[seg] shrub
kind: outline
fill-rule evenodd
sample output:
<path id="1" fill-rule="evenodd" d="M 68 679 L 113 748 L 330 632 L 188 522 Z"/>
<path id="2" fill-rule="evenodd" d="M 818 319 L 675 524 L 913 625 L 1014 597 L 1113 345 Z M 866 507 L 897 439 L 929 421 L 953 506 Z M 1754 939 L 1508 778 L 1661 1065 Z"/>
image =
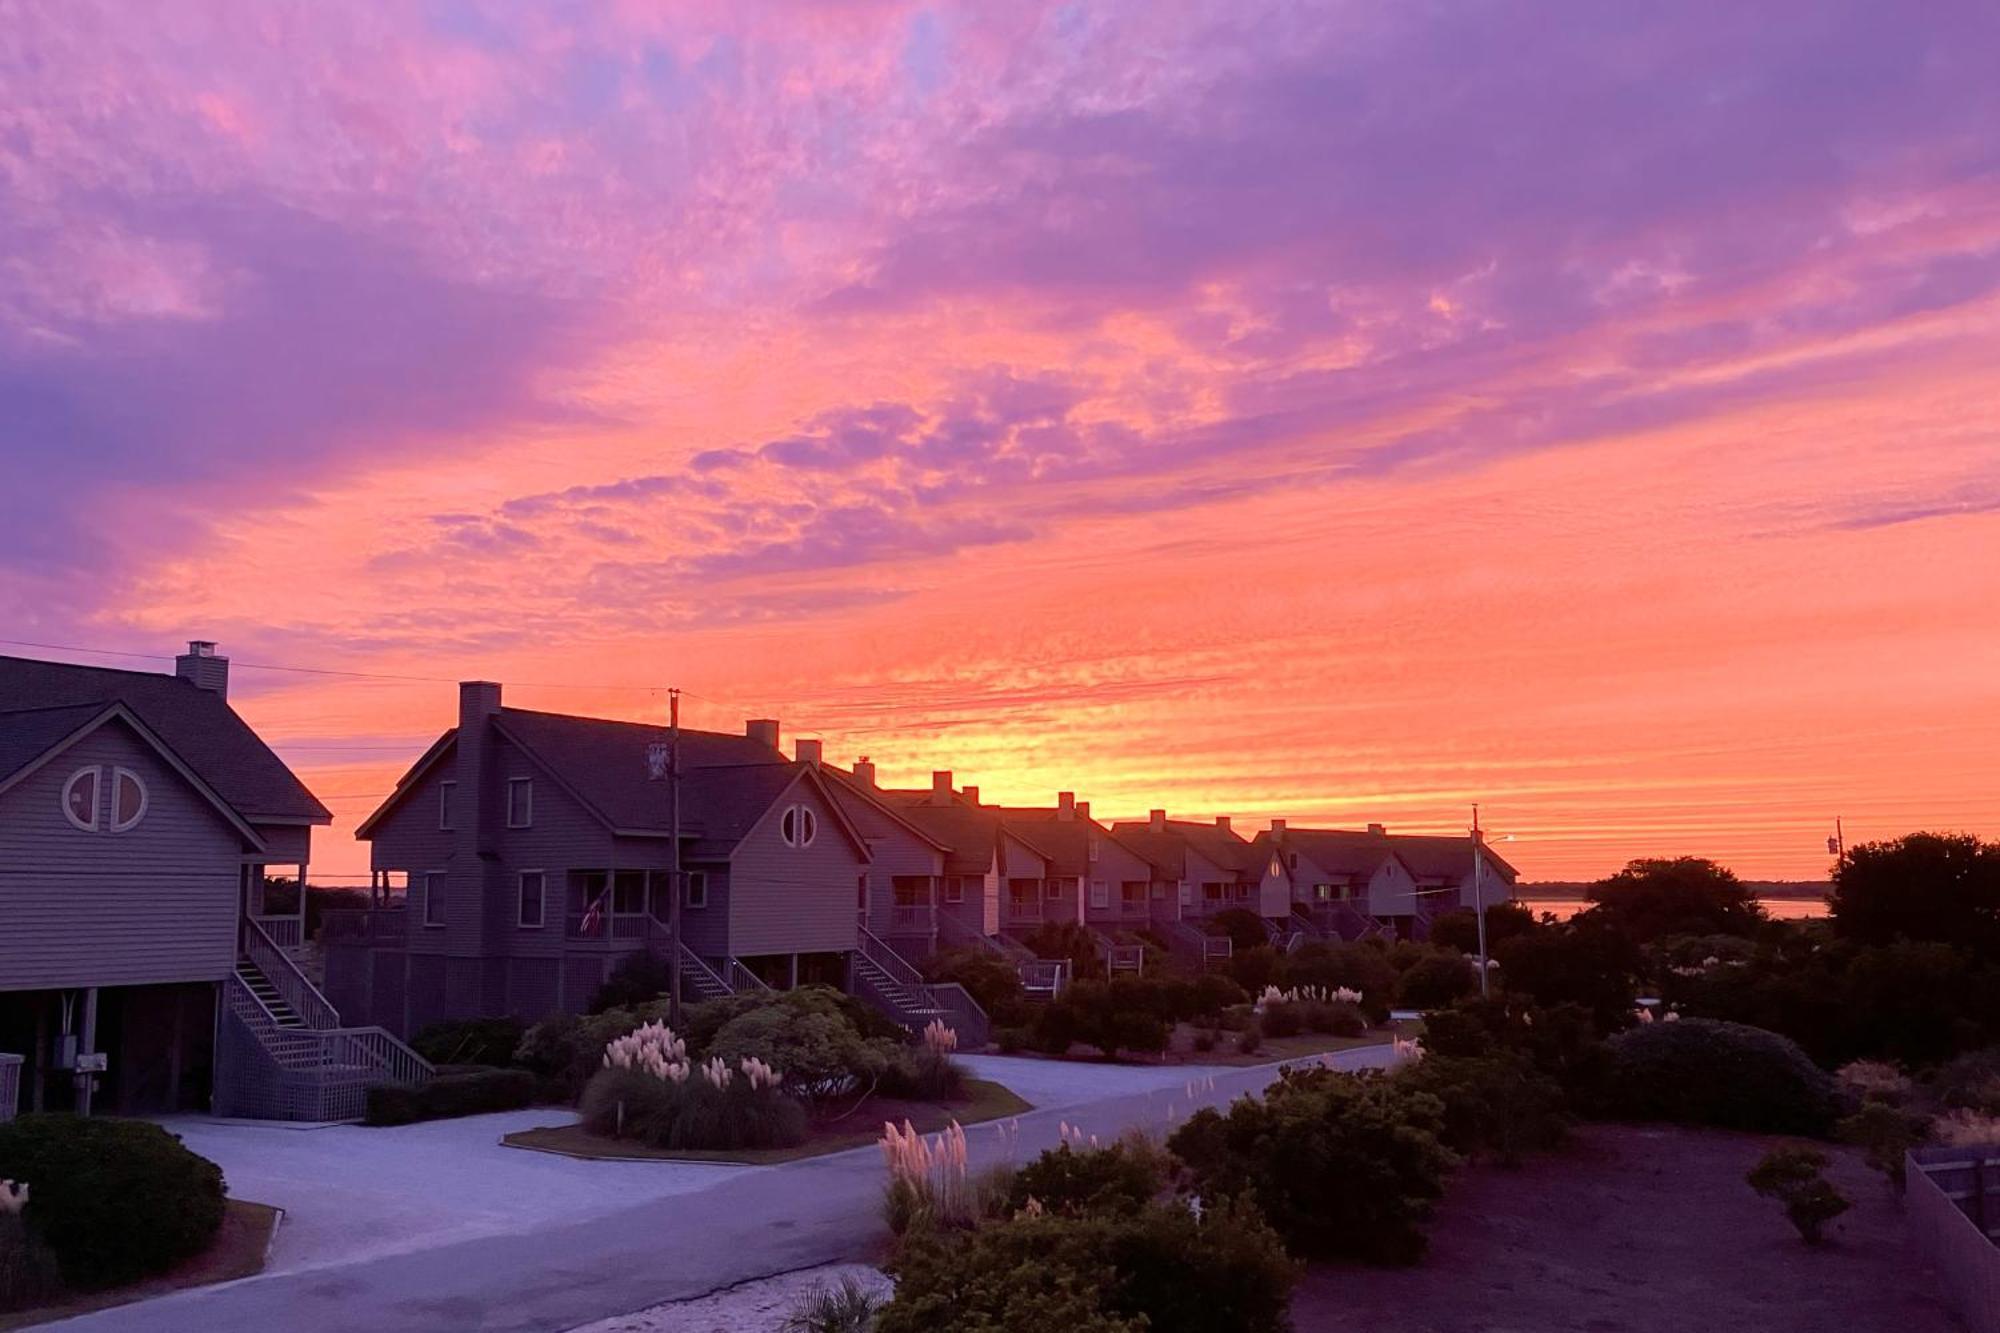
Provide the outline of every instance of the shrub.
<path id="1" fill-rule="evenodd" d="M 1200 1218 L 1180 1203 L 1157 1203 L 1132 1211 L 1078 1215 L 1025 1215 L 981 1228 L 964 1239 L 914 1232 L 889 1265 L 897 1281 L 895 1296 L 881 1312 L 877 1333 L 926 1333 L 942 1327 L 974 1333 L 1005 1333 L 1022 1329 L 1061 1329 L 1065 1333 L 1124 1333 L 1144 1329 L 1205 1333 L 1277 1333 L 1290 1327 L 1287 1311 L 1296 1271 L 1273 1230 L 1246 1206 L 1224 1204 L 1206 1210 Z"/>
<path id="2" fill-rule="evenodd" d="M 1834 1132 L 1840 1141 L 1863 1149 L 1867 1164 L 1882 1173 L 1900 1191 L 1905 1185 L 1906 1153 L 1927 1141 L 1931 1134 L 1930 1117 L 1903 1109 L 1884 1101 L 1872 1099 L 1863 1103 L 1858 1111 L 1838 1122 Z"/>
<path id="3" fill-rule="evenodd" d="M 1232 907 L 1218 912 L 1207 920 L 1205 927 L 1207 934 L 1228 936 L 1232 942 L 1232 957 L 1237 956 L 1260 947 L 1268 947 L 1269 934 L 1262 918 L 1256 913 L 1246 908 Z M 1261 989 L 1261 986 L 1252 987 L 1244 983 L 1249 990 Z"/>
<path id="4" fill-rule="evenodd" d="M 1821 1135 L 1828 1131 L 1842 1109 L 1842 1098 L 1832 1078 L 1813 1064 L 1796 1044 L 1777 1034 L 1732 1023 L 1689 1019 L 1639 1026 L 1612 1039 L 1607 1084 L 1608 1109 L 1621 1116 L 1767 1132 Z"/>
<path id="5" fill-rule="evenodd" d="M 1488 999 L 1469 998 L 1426 1016 L 1423 1042 L 1428 1053 L 1450 1057 L 1478 1057 L 1511 1052 L 1525 1057 L 1536 1070 L 1555 1079 L 1573 1098 L 1580 1095 L 1588 1100 L 1603 1080 L 1609 1057 L 1605 1044 L 1598 1038 L 1591 1015 L 1578 1005 L 1560 1005 L 1542 1009 L 1523 997 L 1503 992 Z"/>
<path id="6" fill-rule="evenodd" d="M 1471 960 L 1456 952 L 1431 952 L 1402 972 L 1395 990 L 1396 999 L 1403 1007 L 1429 1010 L 1447 1006 L 1474 993 L 1478 984 Z"/>
<path id="7" fill-rule="evenodd" d="M 1230 978 L 1220 973 L 1205 973 L 1193 981 L 1192 1011 L 1177 1017 L 1189 1018 L 1215 1015 L 1233 1006 L 1248 1003 L 1249 994 Z"/>
<path id="8" fill-rule="evenodd" d="M 1444 1108 L 1440 1137 L 1447 1146 L 1465 1156 L 1492 1155 L 1504 1165 L 1517 1165 L 1524 1153 L 1556 1147 L 1568 1129 L 1563 1090 L 1551 1077 L 1536 1070 L 1525 1056 L 1509 1051 L 1478 1057 L 1431 1055 L 1400 1067 L 1393 1077 L 1405 1087 L 1434 1096 Z"/>
<path id="9" fill-rule="evenodd" d="M 1592 885 L 1585 894 L 1593 917 L 1639 944 L 1674 935 L 1750 935 L 1769 918 L 1757 898 L 1730 870 L 1712 861 L 1694 856 L 1669 859 L 1637 859 L 1613 876 Z"/>
<path id="10" fill-rule="evenodd" d="M 1285 960 L 1267 942 L 1248 947 L 1236 946 L 1228 963 L 1228 976 L 1245 991 L 1255 994 L 1267 987 L 1278 983 L 1286 978 Z"/>
<path id="11" fill-rule="evenodd" d="M 1984 843 L 1974 836 L 1920 833 L 1892 841 L 1862 844 L 1850 850 L 1836 871 L 1829 900 L 1834 928 L 1842 937 L 1868 944 L 1885 945 L 1899 938 L 1947 943 L 1966 948 L 1988 960 L 2000 960 L 2000 843 Z"/>
<path id="12" fill-rule="evenodd" d="M 980 950 L 953 950 L 937 955 L 923 968 L 926 979 L 935 983 L 958 983 L 987 1014 L 994 1015 L 1014 1010 L 1023 1000 L 1023 990 L 1016 967 L 1004 959 Z"/>
<path id="13" fill-rule="evenodd" d="M 1034 1032 L 1032 1028 L 1008 1026 L 997 1029 L 994 1033 L 994 1040 L 997 1050 L 1002 1054 L 1015 1054 L 1029 1047 L 1034 1042 Z M 1069 1044 L 1065 1040 L 1064 1050 Z"/>
<path id="14" fill-rule="evenodd" d="M 606 979 L 598 988 L 588 1006 L 588 1013 L 595 1014 L 618 1008 L 629 1008 L 665 998 L 670 991 L 671 979 L 668 960 L 649 948 L 624 955 L 615 963 Z"/>
<path id="15" fill-rule="evenodd" d="M 10 1181 L 0 1181 L 0 1313 L 32 1307 L 54 1297 L 60 1289 L 60 1276 L 54 1253 L 28 1231 L 22 1214 L 26 1200 Z"/>
<path id="16" fill-rule="evenodd" d="M 1500 983 L 1510 990 L 1526 995 L 1538 1005 L 1578 1004 L 1590 1013 L 1599 1032 L 1607 1034 L 1630 1026 L 1636 997 L 1635 977 L 1640 961 L 1639 947 L 1626 937 L 1591 919 L 1587 911 L 1563 926 L 1516 937 L 1494 951 Z"/>
<path id="17" fill-rule="evenodd" d="M 880 1079 L 900 1049 L 867 1042 L 840 1012 L 774 1003 L 754 1008 L 729 1020 L 702 1050 L 703 1055 L 720 1059 L 731 1066 L 753 1056 L 783 1071 L 791 1094 L 816 1101 L 849 1094 Z"/>
<path id="18" fill-rule="evenodd" d="M 1285 960 L 1287 985 L 1333 990 L 1345 987 L 1362 993 L 1361 1006 L 1371 1022 L 1379 1024 L 1387 1020 L 1399 974 L 1381 949 L 1366 944 L 1308 941 Z"/>
<path id="19" fill-rule="evenodd" d="M 1440 1141 L 1445 1109 L 1436 1098 L 1378 1074 L 1354 1075 L 1315 1068 L 1284 1070 L 1262 1098 L 1239 1098 L 1225 1115 L 1204 1107 L 1169 1140 L 1169 1148 L 1185 1163 L 1194 1187 L 1205 1199 L 1250 1196 L 1294 1254 L 1308 1259 L 1353 1257 L 1381 1263 L 1414 1263 L 1427 1244 L 1422 1228 L 1456 1158 Z"/>
<path id="20" fill-rule="evenodd" d="M 1940 1103 L 1949 1108 L 1963 1108 L 2000 1114 L 2000 1046 L 1962 1054 L 1941 1068 L 1934 1078 L 1934 1091 Z"/>
<path id="21" fill-rule="evenodd" d="M 30 1112 L 0 1126 L 0 1178 L 26 1183 L 32 1191 L 21 1216 L 29 1235 L 52 1251 L 64 1283 L 86 1290 L 119 1285 L 157 1274 L 209 1248 L 224 1216 L 225 1185 L 220 1167 L 188 1150 L 173 1134 L 150 1122 Z"/>
<path id="22" fill-rule="evenodd" d="M 1826 1155 L 1815 1149 L 1799 1145 L 1773 1149 L 1746 1176 L 1746 1181 L 1759 1195 L 1776 1199 L 1784 1205 L 1787 1216 L 1809 1246 L 1822 1243 L 1825 1224 L 1852 1206 L 1821 1174 L 1828 1163 Z"/>
<path id="23" fill-rule="evenodd" d="M 882 1300 L 850 1275 L 845 1275 L 836 1285 L 818 1284 L 794 1304 L 782 1326 L 783 1333 L 869 1333 Z"/>
<path id="24" fill-rule="evenodd" d="M 1892 1106 L 1902 1105 L 1914 1095 L 1914 1083 L 1896 1066 L 1881 1061 L 1857 1060 L 1848 1063 L 1836 1071 L 1836 1079 L 1842 1089 L 1854 1099 L 1867 1102 L 1880 1102 Z"/>
<path id="25" fill-rule="evenodd" d="M 1058 1056 L 1065 1054 L 1077 1038 L 1078 1021 L 1076 1013 L 1072 1006 L 1061 999 L 1044 1004 L 1036 1015 L 1031 1029 L 1033 1048 L 1039 1053 Z"/>
<path id="26" fill-rule="evenodd" d="M 366 1089 L 364 1122 L 377 1127 L 519 1109 L 533 1104 L 539 1087 L 535 1075 L 528 1070 L 482 1068 L 464 1072 L 442 1073 L 423 1083 L 389 1083 L 372 1085 Z"/>
<path id="27" fill-rule="evenodd" d="M 410 1046 L 433 1065 L 477 1065 L 493 1067 L 511 1065 L 526 1030 L 521 1020 L 510 1017 L 439 1021 L 422 1028 L 411 1038 Z"/>
<path id="28" fill-rule="evenodd" d="M 923 1041 L 916 1047 L 899 1048 L 889 1055 L 876 1087 L 882 1095 L 910 1100 L 943 1101 L 959 1097 L 964 1093 L 965 1071 L 951 1056 L 956 1046 L 956 1034 L 935 1020 L 925 1031 Z"/>
<path id="29" fill-rule="evenodd" d="M 1263 1033 L 1259 1027 L 1253 1025 L 1243 1030 L 1238 1036 L 1237 1047 L 1239 1053 L 1246 1055 L 1256 1055 L 1263 1047 Z"/>
<path id="30" fill-rule="evenodd" d="M 2000 1146 L 2000 1116 L 1990 1116 L 1974 1110 L 1961 1108 L 1945 1112 L 1932 1122 L 1932 1134 L 1940 1144 L 1953 1147 Z"/>
<path id="31" fill-rule="evenodd" d="M 1214 1051 L 1219 1039 L 1216 1031 L 1208 1029 L 1197 1029 L 1191 1037 L 1191 1046 L 1194 1052 L 1204 1054 Z"/>
<path id="32" fill-rule="evenodd" d="M 1467 907 L 1439 914 L 1431 923 L 1430 942 L 1442 948 L 1453 948 L 1467 955 L 1476 955 L 1479 951 L 1477 912 Z M 1490 903 L 1486 909 L 1486 942 L 1489 953 L 1507 940 L 1538 929 L 1532 911 L 1515 902 Z"/>
<path id="33" fill-rule="evenodd" d="M 1295 1037 L 1305 1030 L 1305 1017 L 1302 1004 L 1285 1001 L 1274 1001 L 1263 1004 L 1259 1016 L 1259 1025 L 1264 1036 L 1274 1039 Z"/>
<path id="34" fill-rule="evenodd" d="M 580 1108 L 584 1124 L 594 1133 L 609 1137 L 633 1139 L 664 1149 L 752 1149 L 791 1146 L 804 1141 L 808 1123 L 804 1108 L 780 1086 L 755 1081 L 738 1065 L 680 1071 L 680 1077 L 665 1077 L 642 1068 L 603 1067 L 586 1087 Z"/>
<path id="35" fill-rule="evenodd" d="M 1045 1006 L 1037 1021 L 1038 1047 L 1059 1054 L 1073 1039 L 1094 1046 L 1107 1058 L 1115 1058 L 1119 1052 L 1156 1053 L 1165 1050 L 1169 1034 L 1162 1012 L 1169 1002 L 1162 984 L 1123 976 L 1111 982 L 1077 982 L 1069 987 L 1062 998 Z"/>
<path id="36" fill-rule="evenodd" d="M 1077 921 L 1045 923 L 1026 935 L 1024 942 L 1040 959 L 1067 960 L 1071 966 L 1071 976 L 1078 979 L 1091 978 L 1103 975 L 1105 968 L 1092 932 Z"/>
<path id="37" fill-rule="evenodd" d="M 593 1015 L 554 1014 L 528 1028 L 516 1050 L 513 1062 L 535 1073 L 541 1081 L 542 1094 L 550 1100 L 574 1103 L 593 1074 L 602 1066 L 605 1048 L 612 1040 L 626 1035 L 647 1023 L 665 1020 L 669 1006 L 663 1001 L 633 1008 L 612 1009 Z M 691 1015 L 708 1006 L 698 1006 Z"/>
<path id="38" fill-rule="evenodd" d="M 1148 1139 L 1134 1133 L 1107 1147 L 1077 1148 L 1066 1142 L 1044 1153 L 1013 1173 L 1005 1203 L 1010 1213 L 1028 1208 L 1031 1199 L 1045 1211 L 1056 1213 L 1135 1210 L 1153 1199 L 1164 1186 L 1168 1163 L 1163 1153 Z"/>

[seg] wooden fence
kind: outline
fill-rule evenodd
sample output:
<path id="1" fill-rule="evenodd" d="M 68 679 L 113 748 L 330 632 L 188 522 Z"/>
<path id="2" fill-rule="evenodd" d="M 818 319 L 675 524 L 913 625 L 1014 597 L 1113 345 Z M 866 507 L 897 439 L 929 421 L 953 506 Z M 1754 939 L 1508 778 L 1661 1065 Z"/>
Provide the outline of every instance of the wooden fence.
<path id="1" fill-rule="evenodd" d="M 1915 1243 L 1921 1253 L 1939 1270 L 1951 1300 L 1972 1333 L 2000 1333 L 2000 1228 L 2000 1144 L 1965 1148 L 1935 1147 L 1913 1150 L 1907 1158 L 1907 1211 Z"/>

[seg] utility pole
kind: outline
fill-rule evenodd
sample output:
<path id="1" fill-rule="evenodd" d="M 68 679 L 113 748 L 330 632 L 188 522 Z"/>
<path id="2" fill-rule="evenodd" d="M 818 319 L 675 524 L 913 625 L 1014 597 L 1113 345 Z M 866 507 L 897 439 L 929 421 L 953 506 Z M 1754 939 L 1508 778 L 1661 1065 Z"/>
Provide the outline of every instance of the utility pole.
<path id="1" fill-rule="evenodd" d="M 1475 903 L 1479 957 L 1479 981 L 1481 998 L 1486 998 L 1489 993 L 1489 963 L 1483 883 L 1483 861 L 1481 855 L 1481 835 L 1477 802 L 1473 804 L 1471 833 Z"/>
<path id="2" fill-rule="evenodd" d="M 670 980 L 669 1025 L 678 1032 L 682 1026 L 681 999 L 681 916 L 684 897 L 680 837 L 679 736 L 679 687 L 669 689 L 669 777 L 671 821 L 669 933 L 670 939 L 669 975 Z"/>

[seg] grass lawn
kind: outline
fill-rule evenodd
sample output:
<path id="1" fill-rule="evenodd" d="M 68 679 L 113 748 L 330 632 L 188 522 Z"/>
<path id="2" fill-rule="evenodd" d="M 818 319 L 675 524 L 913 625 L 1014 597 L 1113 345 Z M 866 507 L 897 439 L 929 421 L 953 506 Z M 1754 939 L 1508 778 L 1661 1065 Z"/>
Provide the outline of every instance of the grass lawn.
<path id="1" fill-rule="evenodd" d="M 1343 1037 L 1326 1034 L 1303 1033 L 1292 1037 L 1266 1038 L 1254 1054 L 1243 1054 L 1235 1045 L 1240 1034 L 1225 1032 L 1213 1050 L 1198 1053 L 1192 1046 L 1194 1029 L 1186 1025 L 1177 1026 L 1167 1060 L 1172 1063 L 1177 1057 L 1187 1063 L 1244 1067 L 1298 1059 L 1368 1046 L 1387 1045 L 1397 1036 L 1411 1036 L 1421 1025 L 1413 1022 L 1393 1022 L 1383 1027 L 1373 1028 L 1359 1037 Z"/>
<path id="2" fill-rule="evenodd" d="M 606 1138 L 591 1133 L 579 1124 L 523 1130 L 503 1136 L 502 1142 L 509 1146 L 589 1159 L 683 1161 L 768 1165 L 870 1145 L 879 1139 L 883 1121 L 909 1122 L 920 1132 L 936 1132 L 954 1121 L 964 1126 L 1032 1111 L 1032 1106 L 1000 1083 L 967 1078 L 965 1098 L 947 1103 L 914 1102 L 874 1096 L 836 1119 L 814 1124 L 805 1142 L 791 1147 L 762 1149 L 657 1149 L 635 1141 Z"/>
<path id="3" fill-rule="evenodd" d="M 76 1294 L 37 1308 L 0 1313 L 0 1331 L 17 1329 L 49 1321 L 69 1318 L 118 1305 L 160 1296 L 178 1290 L 248 1277 L 262 1271 L 281 1210 L 265 1205 L 230 1198 L 218 1236 L 209 1250 L 162 1276 L 112 1290 Z"/>

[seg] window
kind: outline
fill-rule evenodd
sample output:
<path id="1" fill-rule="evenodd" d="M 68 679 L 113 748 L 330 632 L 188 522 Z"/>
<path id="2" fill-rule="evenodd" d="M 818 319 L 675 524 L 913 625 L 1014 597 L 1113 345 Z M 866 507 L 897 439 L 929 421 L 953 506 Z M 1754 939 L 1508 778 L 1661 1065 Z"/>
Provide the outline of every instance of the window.
<path id="1" fill-rule="evenodd" d="M 646 878 L 644 872 L 630 871 L 618 871 L 613 875 L 612 909 L 615 916 L 639 916 L 645 914 Z"/>
<path id="2" fill-rule="evenodd" d="M 1048 899 L 1054 900 L 1062 898 L 1064 881 L 1056 879 L 1050 879 L 1045 882 L 1045 894 Z"/>
<path id="3" fill-rule="evenodd" d="M 508 828 L 526 828 L 531 826 L 533 795 L 532 778 L 518 777 L 508 780 L 506 814 Z"/>
<path id="4" fill-rule="evenodd" d="M 427 927 L 442 926 L 445 922 L 445 908 L 447 877 L 446 872 L 434 871 L 425 873 L 424 885 L 423 924 Z"/>
<path id="5" fill-rule="evenodd" d="M 857 876 L 857 911 L 865 913 L 868 906 L 869 877 L 865 872 Z"/>
<path id="6" fill-rule="evenodd" d="M 519 877 L 519 891 L 518 924 L 525 928 L 541 928 L 544 924 L 544 913 L 546 878 L 543 871 L 522 871 Z"/>
<path id="7" fill-rule="evenodd" d="M 1178 887 L 1179 903 L 1183 906 L 1191 906 L 1193 902 L 1193 887 L 1190 881 L 1179 881 Z"/>
<path id="8" fill-rule="evenodd" d="M 1108 887 L 1104 881 L 1092 881 L 1090 887 L 1090 906 L 1095 909 L 1102 909 L 1108 907 Z"/>
<path id="9" fill-rule="evenodd" d="M 444 780 L 439 785 L 438 829 L 442 831 L 451 831 L 455 828 L 453 806 L 457 784 L 456 780 Z"/>
<path id="10" fill-rule="evenodd" d="M 1099 837 L 1093 833 L 1088 836 L 1087 843 L 1087 860 L 1094 862 L 1099 859 L 1100 849 Z"/>
<path id="11" fill-rule="evenodd" d="M 787 807 L 781 818 L 781 835 L 785 844 L 798 848 L 809 847 L 816 838 L 817 824 L 816 813 L 809 807 L 802 805 Z"/>
<path id="12" fill-rule="evenodd" d="M 1269 872 L 1273 876 L 1281 876 L 1284 872 L 1284 867 L 1282 861 L 1278 856 L 1274 855 L 1270 863 Z"/>
<path id="13" fill-rule="evenodd" d="M 1294 852 L 1289 854 L 1288 859 L 1290 869 L 1296 869 L 1298 865 L 1298 854 Z"/>
<path id="14" fill-rule="evenodd" d="M 964 900 L 964 876 L 952 876 L 945 879 L 944 896 L 944 902 L 953 904 L 960 903 Z"/>
<path id="15" fill-rule="evenodd" d="M 72 825 L 83 831 L 95 831 L 98 826 L 99 811 L 100 769 L 93 767 L 76 771 L 65 783 L 62 790 L 63 813 Z"/>
<path id="16" fill-rule="evenodd" d="M 132 770 L 118 766 L 113 770 L 112 789 L 112 818 L 110 827 L 112 832 L 125 832 L 137 826 L 143 818 L 148 804 L 147 790 L 140 776 Z"/>
<path id="17" fill-rule="evenodd" d="M 1165 900 L 1165 884 L 1160 881 L 1151 881 L 1150 896 L 1155 901 Z"/>
<path id="18" fill-rule="evenodd" d="M 700 871 L 686 872 L 686 892 L 685 905 L 691 909 L 701 909 L 706 907 L 708 902 L 706 872 Z"/>

